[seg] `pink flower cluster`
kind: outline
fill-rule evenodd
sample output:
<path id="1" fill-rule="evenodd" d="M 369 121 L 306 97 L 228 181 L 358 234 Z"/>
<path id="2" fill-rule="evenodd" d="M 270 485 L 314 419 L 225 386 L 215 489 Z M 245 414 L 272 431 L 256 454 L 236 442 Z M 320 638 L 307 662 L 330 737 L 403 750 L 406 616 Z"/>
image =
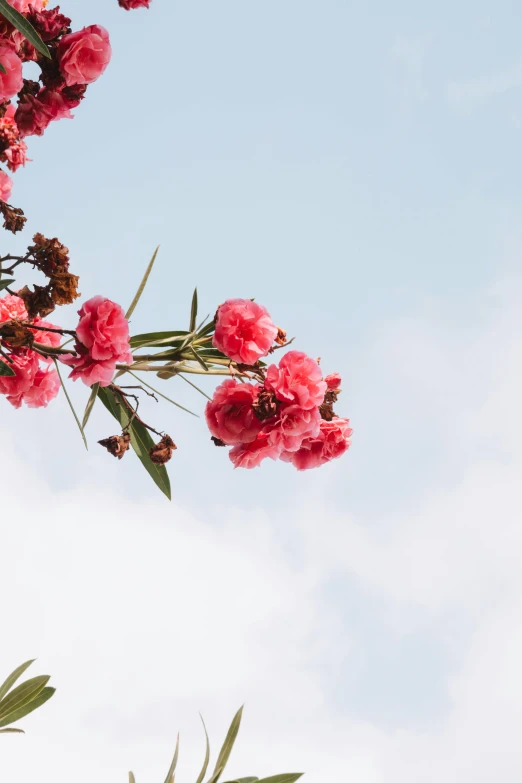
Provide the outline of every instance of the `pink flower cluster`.
<path id="1" fill-rule="evenodd" d="M 14 372 L 14 376 L 0 376 L 0 391 L 15 408 L 20 408 L 23 403 L 32 408 L 46 407 L 50 401 L 56 397 L 60 389 L 60 382 L 58 374 L 51 365 L 51 359 L 45 359 L 34 351 L 27 348 L 14 348 L 9 354 L 12 363 L 8 364 Z M 0 324 L 14 319 L 24 321 L 29 318 L 22 299 L 16 296 L 8 295 L 0 299 Z M 35 340 L 41 344 L 55 347 L 60 344 L 60 334 L 53 332 L 48 332 L 34 329 Z M 53 329 L 57 327 L 37 317 L 31 322 L 35 326 Z M 4 361 L 0 356 L 0 361 Z"/>
<path id="2" fill-rule="evenodd" d="M 5 70 L 0 76 L 0 104 L 9 102 L 7 109 L 0 119 L 0 158 L 13 172 L 27 161 L 27 147 L 22 138 L 32 135 L 42 135 L 52 121 L 73 117 L 72 112 L 82 101 L 88 85 L 95 81 L 103 73 L 111 58 L 111 48 L 108 31 L 98 25 L 92 25 L 71 33 L 71 20 L 62 14 L 59 7 L 48 9 L 46 0 L 12 0 L 11 4 L 28 19 L 48 47 L 51 59 L 42 56 L 13 25 L 0 16 L 0 62 Z M 25 80 L 23 74 L 23 63 L 35 60 L 41 69 L 40 82 Z M 2 171 L 0 186 L 0 199 L 10 192 L 7 175 Z M 11 102 L 17 94 L 18 98 L 17 107 Z"/>
<path id="3" fill-rule="evenodd" d="M 69 376 L 74 380 L 81 379 L 88 387 L 98 383 L 102 386 L 109 386 L 113 379 L 117 363 L 131 363 L 129 327 L 123 309 L 117 304 L 101 296 L 96 296 L 84 303 L 78 314 L 80 318 L 76 331 L 77 338 L 75 345 L 76 356 L 68 356 L 60 360 L 73 368 Z"/>
<path id="4" fill-rule="evenodd" d="M 125 10 L 129 10 L 139 8 L 149 8 L 151 0 L 118 0 L 120 7 L 124 8 Z"/>
<path id="5" fill-rule="evenodd" d="M 299 470 L 318 467 L 342 455 L 349 448 L 352 431 L 347 420 L 335 416 L 328 402 L 329 398 L 336 399 L 340 391 L 341 379 L 337 373 L 324 378 L 318 362 L 301 352 L 293 350 L 284 355 L 278 365 L 273 364 L 261 372 L 262 382 L 246 383 L 227 378 L 216 390 L 213 398 L 206 406 L 206 421 L 213 438 L 218 445 L 231 446 L 230 458 L 235 467 L 254 468 L 267 458 L 289 462 Z M 213 345 L 235 362 L 252 366 L 271 351 L 275 339 L 279 331 L 264 308 L 248 300 L 233 299 L 226 302 L 218 310 Z"/>

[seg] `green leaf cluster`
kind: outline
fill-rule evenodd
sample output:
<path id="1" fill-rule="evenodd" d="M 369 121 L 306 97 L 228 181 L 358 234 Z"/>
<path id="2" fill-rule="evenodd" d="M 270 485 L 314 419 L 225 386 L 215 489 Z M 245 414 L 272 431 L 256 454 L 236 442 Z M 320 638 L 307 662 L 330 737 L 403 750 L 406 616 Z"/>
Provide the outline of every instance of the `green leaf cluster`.
<path id="1" fill-rule="evenodd" d="M 40 707 L 54 695 L 55 689 L 47 686 L 51 676 L 43 675 L 32 678 L 14 687 L 22 675 L 34 661 L 34 659 L 26 662 L 13 671 L 0 687 L 0 733 L 25 733 L 21 729 L 9 727 Z"/>

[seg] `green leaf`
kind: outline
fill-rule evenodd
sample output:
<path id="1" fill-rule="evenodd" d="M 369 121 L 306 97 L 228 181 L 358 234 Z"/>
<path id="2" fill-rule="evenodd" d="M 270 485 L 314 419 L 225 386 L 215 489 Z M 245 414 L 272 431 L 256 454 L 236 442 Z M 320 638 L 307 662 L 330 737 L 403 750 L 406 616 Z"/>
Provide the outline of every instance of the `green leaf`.
<path id="1" fill-rule="evenodd" d="M 0 359 L 0 376 L 5 377 L 11 377 L 17 375 L 7 362 L 2 359 Z"/>
<path id="2" fill-rule="evenodd" d="M 129 319 L 133 313 L 138 303 L 145 288 L 155 262 L 157 255 L 159 251 L 159 245 L 155 251 L 148 265 L 143 278 L 136 294 L 126 314 L 126 318 Z"/>
<path id="3" fill-rule="evenodd" d="M 200 365 L 204 370 L 208 372 L 209 369 L 207 365 L 198 352 L 191 346 L 188 347 L 189 352 Z"/>
<path id="4" fill-rule="evenodd" d="M 196 328 L 197 317 L 198 309 L 198 299 L 197 286 L 194 291 L 191 306 L 191 312 L 190 319 L 189 332 L 194 332 Z"/>
<path id="5" fill-rule="evenodd" d="M 171 497 L 171 490 L 169 477 L 164 465 L 157 465 L 150 460 L 149 451 L 154 442 L 148 430 L 134 418 L 129 430 L 131 438 L 131 445 L 138 457 L 153 480 L 170 501 Z M 99 388 L 98 395 L 104 405 L 124 429 L 128 426 L 131 414 L 123 404 L 118 402 L 114 393 L 109 387 Z"/>
<path id="6" fill-rule="evenodd" d="M 173 760 L 170 767 L 165 780 L 165 783 L 174 783 L 174 775 L 178 760 L 179 752 L 179 734 L 178 734 L 175 751 Z"/>
<path id="7" fill-rule="evenodd" d="M 0 703 L 0 728 L 2 725 L 2 720 L 12 712 L 21 708 L 37 697 L 47 684 L 51 676 L 42 675 L 30 679 L 18 686 L 7 695 Z"/>
<path id="8" fill-rule="evenodd" d="M 210 322 L 199 331 L 197 337 L 200 338 L 208 335 L 215 330 L 215 320 L 213 320 Z"/>
<path id="9" fill-rule="evenodd" d="M 294 783 L 302 777 L 304 773 L 285 773 L 282 774 L 264 778 L 258 781 L 260 783 Z"/>
<path id="10" fill-rule="evenodd" d="M 131 772 L 129 772 L 129 783 L 136 783 L 135 777 L 133 773 Z"/>
<path id="11" fill-rule="evenodd" d="M 23 15 L 17 11 L 5 0 L 0 0 L 0 14 L 13 25 L 16 29 L 20 31 L 29 42 L 42 54 L 47 58 L 51 60 L 51 55 L 48 48 L 42 40 L 34 28 Z"/>
<path id="12" fill-rule="evenodd" d="M 22 734 L 26 733 L 23 730 L 19 729 L 10 728 L 6 728 L 4 729 L 0 729 L 0 734 L 7 733 L 13 733 Z"/>
<path id="13" fill-rule="evenodd" d="M 13 723 L 25 717 L 40 707 L 50 699 L 55 694 L 55 688 L 49 687 L 45 687 L 38 695 L 25 705 L 14 712 L 11 713 L 2 720 L 0 722 L 0 726 L 5 726 Z"/>
<path id="14" fill-rule="evenodd" d="M 206 742 L 206 750 L 205 757 L 202 769 L 197 779 L 196 783 L 203 783 L 204 778 L 207 771 L 210 757 L 210 746 L 209 742 L 208 733 L 202 716 L 200 716 L 203 726 L 205 734 Z"/>
<path id="15" fill-rule="evenodd" d="M 4 66 L 0 63 L 0 72 L 4 74 L 8 73 L 7 72 Z"/>
<path id="16" fill-rule="evenodd" d="M 153 392 L 180 409 L 194 416 L 199 418 L 198 415 L 176 402 L 162 393 L 146 382 L 138 376 L 132 371 L 128 370 L 127 372 L 139 382 L 144 386 L 148 388 Z"/>
<path id="17" fill-rule="evenodd" d="M 223 771 L 228 761 L 238 734 L 241 722 L 243 710 L 242 706 L 235 715 L 219 754 L 211 781 L 208 782 L 216 783 Z"/>
<path id="18" fill-rule="evenodd" d="M 246 778 L 236 779 L 232 781 L 228 781 L 227 783 L 258 783 L 259 779 L 260 778 L 254 777 L 248 777 Z"/>
<path id="19" fill-rule="evenodd" d="M 81 427 L 84 431 L 88 421 L 91 413 L 98 395 L 98 391 L 100 387 L 100 383 L 95 383 L 91 388 L 91 393 L 85 409 L 84 415 Z"/>
<path id="20" fill-rule="evenodd" d="M 163 345 L 176 347 L 179 344 L 183 343 L 184 339 L 189 333 L 185 331 L 164 331 L 160 332 L 146 333 L 131 337 L 130 344 L 132 348 L 137 348 L 159 346 Z"/>
<path id="21" fill-rule="evenodd" d="M 3 290 L 16 281 L 13 279 L 0 279 L 0 291 Z"/>
<path id="22" fill-rule="evenodd" d="M 4 698 L 12 687 L 24 672 L 29 668 L 32 663 L 34 663 L 35 659 L 31 659 L 23 664 L 13 671 L 5 681 L 0 688 L 0 701 Z"/>
<path id="23" fill-rule="evenodd" d="M 82 436 L 84 444 L 86 449 L 88 449 L 87 440 L 81 423 L 75 410 L 66 388 L 59 369 L 58 361 L 53 358 L 58 376 L 63 390 L 67 401 Z"/>

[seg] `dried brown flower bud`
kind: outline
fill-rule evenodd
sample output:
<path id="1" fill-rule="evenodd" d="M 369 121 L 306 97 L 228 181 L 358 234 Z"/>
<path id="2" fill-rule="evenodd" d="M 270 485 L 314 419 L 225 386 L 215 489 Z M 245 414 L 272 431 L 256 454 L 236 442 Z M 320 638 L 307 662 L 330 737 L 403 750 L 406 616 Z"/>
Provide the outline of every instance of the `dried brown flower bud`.
<path id="1" fill-rule="evenodd" d="M 30 319 L 39 316 L 44 318 L 55 310 L 55 306 L 50 294 L 49 286 L 44 287 L 35 285 L 35 290 L 31 291 L 27 286 L 17 292 L 17 296 L 23 299 Z"/>
<path id="2" fill-rule="evenodd" d="M 320 413 L 323 420 L 327 421 L 331 421 L 338 416 L 334 412 L 332 403 L 324 402 L 319 408 Z"/>
<path id="3" fill-rule="evenodd" d="M 333 403 L 337 402 L 338 398 L 338 396 L 341 392 L 341 389 L 329 389 L 325 394 L 325 395 L 324 399 L 325 403 Z"/>
<path id="4" fill-rule="evenodd" d="M 18 94 L 18 97 L 21 101 L 25 95 L 31 95 L 36 96 L 40 90 L 41 85 L 37 81 L 25 79 L 23 81 L 23 86 L 21 90 Z"/>
<path id="5" fill-rule="evenodd" d="M 278 328 L 278 333 L 276 338 L 275 341 L 278 345 L 283 346 L 286 344 L 287 338 L 287 333 L 284 329 Z"/>
<path id="6" fill-rule="evenodd" d="M 211 439 L 215 446 L 220 447 L 225 447 L 226 445 L 222 440 L 214 436 L 212 436 Z"/>
<path id="7" fill-rule="evenodd" d="M 70 304 L 79 297 L 78 287 L 79 277 L 68 272 L 66 268 L 60 266 L 56 268 L 51 277 L 51 295 L 53 302 L 57 305 L 65 305 Z"/>
<path id="8" fill-rule="evenodd" d="M 3 215 L 4 219 L 3 227 L 14 234 L 22 230 L 23 229 L 27 219 L 24 215 L 23 210 L 19 208 L 13 207 L 5 202 L 0 200 L 0 213 Z"/>
<path id="9" fill-rule="evenodd" d="M 279 403 L 274 392 L 269 390 L 263 389 L 258 396 L 252 407 L 257 418 L 261 421 L 269 419 L 276 415 L 279 405 Z"/>
<path id="10" fill-rule="evenodd" d="M 35 340 L 34 334 L 18 320 L 12 320 L 8 322 L 0 325 L 0 334 L 1 338 L 7 341 L 12 348 L 31 347 Z"/>
<path id="11" fill-rule="evenodd" d="M 56 238 L 48 239 L 40 233 L 36 233 L 33 238 L 34 245 L 28 248 L 34 257 L 35 263 L 38 267 L 46 276 L 51 277 L 55 272 L 58 267 L 68 268 L 69 262 L 69 249 L 65 246 Z"/>
<path id="12" fill-rule="evenodd" d="M 156 464 L 163 465 L 170 461 L 173 451 L 178 448 L 173 441 L 168 435 L 164 435 L 160 442 L 153 446 L 149 451 L 149 455 L 152 462 Z"/>
<path id="13" fill-rule="evenodd" d="M 97 443 L 106 448 L 109 453 L 121 460 L 130 447 L 130 436 L 128 433 L 124 433 L 120 436 L 112 436 L 106 439 L 101 440 Z"/>

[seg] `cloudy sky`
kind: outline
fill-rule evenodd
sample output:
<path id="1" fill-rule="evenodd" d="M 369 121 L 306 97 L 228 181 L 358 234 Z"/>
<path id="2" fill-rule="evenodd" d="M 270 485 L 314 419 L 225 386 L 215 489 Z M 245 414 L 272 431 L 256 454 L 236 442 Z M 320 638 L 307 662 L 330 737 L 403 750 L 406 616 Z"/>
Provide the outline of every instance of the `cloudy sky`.
<path id="1" fill-rule="evenodd" d="M 204 714 L 215 750 L 238 706 L 246 704 L 244 725 L 226 777 L 305 770 L 307 783 L 352 780 L 358 783 L 475 783 L 522 778 L 522 634 L 521 507 L 522 373 L 521 176 L 522 88 L 521 11 L 507 0 L 496 3 L 443 0 L 432 7 L 406 0 L 353 3 L 346 0 L 204 0 L 198 3 L 153 0 L 150 11 L 122 12 L 114 0 L 62 1 L 77 27 L 97 21 L 111 30 L 114 61 L 70 122 L 63 120 L 29 145 L 33 163 L 17 175 L 13 201 L 23 205 L 31 221 L 24 237 L 4 240 L 7 249 L 22 248 L 37 230 L 66 242 L 85 297 L 100 293 L 127 305 L 155 246 L 161 244 L 157 268 L 133 322 L 133 331 L 186 327 L 193 286 L 198 285 L 203 316 L 228 296 L 256 297 L 327 371 L 340 370 L 345 382 L 339 412 L 351 418 L 355 437 L 350 455 L 318 472 L 298 474 L 282 463 L 240 473 L 209 442 L 204 423 L 166 404 L 146 408 L 179 445 L 171 469 L 174 501 L 164 502 L 132 456 L 118 464 L 95 444 L 114 429 L 104 410 L 95 410 L 89 427 L 90 451 L 85 452 L 63 398 L 45 412 L 15 411 L 2 402 L 2 667 L 5 674 L 26 658 L 39 657 L 33 671 L 51 673 L 58 691 L 53 701 L 25 721 L 27 736 L 2 739 L 0 779 L 15 783 L 32 781 L 117 783 L 133 768 L 140 783 L 164 780 L 178 729 L 181 733 L 180 783 L 196 779 L 204 747 L 198 712 Z M 201 413 L 204 399 L 177 380 L 162 390 Z M 76 384 L 71 391 L 79 408 L 88 394 Z M 75 324 L 72 307 L 63 324 Z"/>

